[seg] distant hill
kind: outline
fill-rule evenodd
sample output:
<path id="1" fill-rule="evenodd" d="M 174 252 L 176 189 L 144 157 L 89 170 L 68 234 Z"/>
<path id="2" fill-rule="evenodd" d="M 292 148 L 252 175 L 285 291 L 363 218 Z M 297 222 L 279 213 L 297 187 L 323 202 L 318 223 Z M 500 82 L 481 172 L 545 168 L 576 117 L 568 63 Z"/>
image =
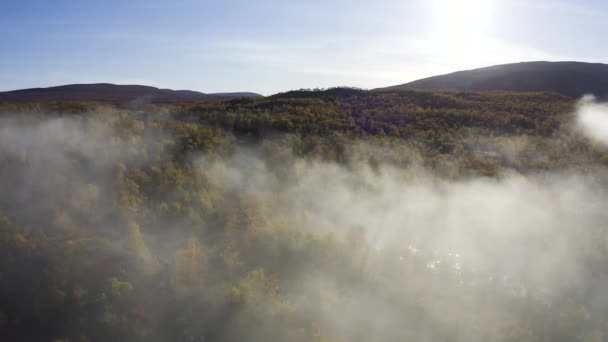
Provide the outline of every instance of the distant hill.
<path id="1" fill-rule="evenodd" d="M 34 88 L 3 92 L 0 92 L 0 101 L 11 102 L 37 102 L 60 101 L 94 101 L 120 103 L 131 102 L 154 103 L 164 103 L 185 102 L 238 97 L 262 97 L 258 94 L 245 92 L 233 93 L 217 93 L 207 94 L 199 92 L 187 90 L 182 90 L 160 89 L 155 87 L 139 85 L 119 85 L 104 83 L 99 83 L 95 84 L 76 84 L 66 85 L 44 88 Z"/>
<path id="2" fill-rule="evenodd" d="M 338 98 L 350 96 L 363 94 L 368 91 L 358 88 L 350 87 L 341 86 L 343 87 L 335 87 L 324 89 L 305 89 L 295 90 L 279 93 L 271 96 L 271 98 L 326 98 L 324 99 L 333 98 Z"/>
<path id="3" fill-rule="evenodd" d="M 486 90 L 535 91 L 549 91 L 576 98 L 588 94 L 593 94 L 600 98 L 608 98 L 608 64 L 573 62 L 525 62 L 521 63 L 508 64 L 457 72 L 423 79 L 401 85 L 377 89 L 377 91 L 412 89 L 447 89 L 481 91 Z"/>

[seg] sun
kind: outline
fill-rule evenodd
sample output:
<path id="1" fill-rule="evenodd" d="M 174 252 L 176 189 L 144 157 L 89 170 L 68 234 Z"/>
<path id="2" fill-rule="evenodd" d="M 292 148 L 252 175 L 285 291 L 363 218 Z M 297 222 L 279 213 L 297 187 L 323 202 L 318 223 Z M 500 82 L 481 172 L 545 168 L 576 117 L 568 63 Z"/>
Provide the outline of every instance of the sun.
<path id="1" fill-rule="evenodd" d="M 479 66 L 491 55 L 495 55 L 496 42 L 492 37 L 491 31 L 494 14 L 494 0 L 433 0 L 432 14 L 434 18 L 430 36 L 429 45 L 436 55 L 447 58 L 449 64 L 461 66 Z"/>
<path id="2" fill-rule="evenodd" d="M 493 11 L 493 0 L 434 0 L 435 26 L 435 33 L 447 37 L 455 37 L 464 35 L 476 37 L 485 35 L 491 23 Z"/>

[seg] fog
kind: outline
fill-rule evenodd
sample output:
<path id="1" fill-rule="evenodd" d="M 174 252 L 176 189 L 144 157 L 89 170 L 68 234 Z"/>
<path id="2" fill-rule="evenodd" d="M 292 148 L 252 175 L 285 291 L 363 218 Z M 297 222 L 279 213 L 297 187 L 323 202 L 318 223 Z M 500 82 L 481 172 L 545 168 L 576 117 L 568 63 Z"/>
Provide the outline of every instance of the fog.
<path id="1" fill-rule="evenodd" d="M 603 231 L 608 215 L 605 209 L 607 174 L 602 170 L 590 176 L 559 172 L 530 175 L 508 174 L 498 178 L 477 178 L 462 180 L 449 180 L 438 178 L 430 171 L 417 168 L 403 170 L 387 164 L 375 170 L 370 167 L 352 169 L 347 166 L 315 161 L 294 160 L 285 173 L 290 176 L 283 182 L 266 166 L 265 161 L 251 153 L 233 156 L 228 162 L 201 163 L 201 172 L 210 172 L 227 188 L 250 192 L 278 192 L 282 205 L 271 215 L 294 218 L 304 214 L 310 219 L 298 228 L 304 230 L 345 232 L 353 227 L 363 227 L 372 250 L 361 262 L 362 269 L 375 275 L 392 278 L 396 286 L 414 286 L 411 277 L 419 276 L 417 272 L 450 273 L 452 278 L 446 283 L 429 283 L 424 286 L 477 286 L 479 282 L 490 282 L 504 294 L 525 297 L 533 290 L 535 299 L 549 305 L 573 289 L 586 290 L 592 287 L 599 291 L 596 303 L 605 303 L 603 286 L 608 285 L 605 279 L 600 283 L 594 281 L 587 258 L 597 242 L 592 239 Z M 345 322 L 377 320 L 386 323 L 402 318 L 391 307 L 391 303 L 380 303 L 382 295 L 375 293 L 359 293 L 358 285 L 353 284 L 353 300 L 347 310 L 327 319 L 347 330 L 365 329 L 358 323 L 350 325 Z M 333 279 L 335 274 L 296 274 L 301 291 L 317 293 Z M 445 315 L 434 310 L 459 310 L 462 298 L 454 296 L 437 309 L 435 299 L 420 303 L 431 315 Z M 425 264 L 425 271 L 411 271 L 411 262 Z M 475 301 L 476 293 L 469 293 L 467 300 Z M 368 331 L 368 338 L 383 340 Z M 311 288 L 302 288 L 302 282 Z M 361 252 L 353 249 L 354 256 Z"/>
<path id="2" fill-rule="evenodd" d="M 187 156 L 196 173 L 210 184 L 208 188 L 226 198 L 253 198 L 252 216 L 261 216 L 251 231 L 268 244 L 256 244 L 257 249 L 240 253 L 245 264 L 258 259 L 269 274 L 278 274 L 278 294 L 286 305 L 302 308 L 299 320 L 315 322 L 333 335 L 361 341 L 430 340 L 446 339 L 464 341 L 496 340 L 496 333 L 527 320 L 513 303 L 526 302 L 548 308 L 557 307 L 571 293 L 585 293 L 588 315 L 598 320 L 606 317 L 608 277 L 595 271 L 596 253 L 605 248 L 606 196 L 608 174 L 602 166 L 586 174 L 563 170 L 523 174 L 510 170 L 497 177 L 446 178 L 420 165 L 415 148 L 403 147 L 412 162 L 406 168 L 381 158 L 382 146 L 364 142 L 348 152 L 350 161 L 343 163 L 294 156 L 288 143 L 297 137 L 278 137 L 256 146 L 242 146 L 233 153 L 214 155 L 197 152 Z M 159 275 L 177 268 L 176 250 L 194 235 L 206 251 L 218 248 L 211 233 L 226 229 L 216 220 L 208 219 L 201 213 L 206 233 L 182 215 L 164 216 L 157 221 L 145 213 L 158 211 L 157 203 L 174 203 L 176 194 L 170 190 L 151 201 L 134 201 L 133 210 L 116 205 L 118 188 L 125 186 L 120 175 L 127 167 L 144 169 L 170 157 L 162 142 L 172 138 L 169 133 L 152 130 L 150 123 L 140 123 L 135 138 L 117 132 L 117 120 L 101 115 L 88 118 L 56 118 L 31 120 L 3 117 L 0 128 L 0 153 L 3 194 L 0 200 L 4 214 L 25 230 L 48 229 L 48 237 L 79 234 L 101 235 L 120 246 L 134 236 L 128 222 L 138 222 L 147 252 L 142 262 L 147 272 Z M 217 328 L 217 316 L 233 331 L 215 334 L 218 340 L 269 340 L 279 328 L 273 307 L 257 303 L 253 314 L 268 324 L 254 324 L 240 311 L 227 316 L 221 309 L 229 300 L 218 297 L 215 306 L 197 307 L 197 299 L 190 300 L 174 320 L 185 320 L 183 335 L 192 340 L 202 340 Z M 276 259 L 275 250 L 285 250 L 284 255 L 304 255 L 293 241 L 283 235 L 284 230 L 336 239 L 345 256 Z M 590 139 L 608 145 L 608 107 L 585 98 L 579 106 L 579 126 Z M 226 279 L 224 266 L 209 267 L 203 284 L 194 293 L 206 298 L 216 296 L 213 279 Z M 173 296 L 170 289 L 154 289 L 158 304 L 153 309 L 163 318 L 168 310 L 161 298 Z M 139 274 L 123 274 L 137 291 L 146 286 L 134 279 Z M 337 257 L 349 260 L 349 266 L 342 268 L 330 265 Z M 12 168 L 9 161 L 26 160 L 25 166 Z M 215 204 L 215 211 L 223 213 L 227 205 Z M 368 163 L 370 153 L 379 158 L 378 163 Z M 95 274 L 78 274 L 74 277 L 95 278 Z"/>
<path id="3" fill-rule="evenodd" d="M 588 95 L 581 100 L 578 107 L 578 124 L 584 134 L 590 138 L 608 147 L 608 104 L 597 102 L 596 97 Z"/>

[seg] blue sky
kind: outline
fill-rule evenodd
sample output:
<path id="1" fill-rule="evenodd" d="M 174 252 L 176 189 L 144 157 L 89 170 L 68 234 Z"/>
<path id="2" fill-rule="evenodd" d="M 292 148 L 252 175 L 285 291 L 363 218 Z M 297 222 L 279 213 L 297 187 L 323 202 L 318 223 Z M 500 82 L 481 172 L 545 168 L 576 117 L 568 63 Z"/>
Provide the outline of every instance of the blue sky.
<path id="1" fill-rule="evenodd" d="M 447 72 L 503 63 L 531 60 L 574 60 L 608 63 L 608 2 L 604 0 L 380 0 L 372 1 L 342 0 L 270 0 L 252 1 L 230 0 L 206 1 L 182 0 L 112 0 L 98 1 L 76 0 L 0 0 L 0 90 L 78 83 L 105 82 L 124 84 L 143 84 L 176 89 L 190 89 L 206 92 L 255 91 L 266 95 L 291 89 L 346 85 L 370 88 L 392 85 Z"/>

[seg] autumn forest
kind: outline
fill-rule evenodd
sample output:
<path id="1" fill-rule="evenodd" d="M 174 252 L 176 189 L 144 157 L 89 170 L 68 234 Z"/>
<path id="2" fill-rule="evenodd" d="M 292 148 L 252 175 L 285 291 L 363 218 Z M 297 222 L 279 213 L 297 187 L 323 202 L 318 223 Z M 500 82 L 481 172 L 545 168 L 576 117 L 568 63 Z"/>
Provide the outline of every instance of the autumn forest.
<path id="1" fill-rule="evenodd" d="M 372 92 L 351 87 L 293 91 L 266 97 L 241 97 L 177 103 L 0 102 L 0 341 L 559 341 L 602 341 L 608 339 L 608 211 L 608 146 L 581 127 L 581 108 L 600 105 L 546 92 L 384 90 Z"/>

